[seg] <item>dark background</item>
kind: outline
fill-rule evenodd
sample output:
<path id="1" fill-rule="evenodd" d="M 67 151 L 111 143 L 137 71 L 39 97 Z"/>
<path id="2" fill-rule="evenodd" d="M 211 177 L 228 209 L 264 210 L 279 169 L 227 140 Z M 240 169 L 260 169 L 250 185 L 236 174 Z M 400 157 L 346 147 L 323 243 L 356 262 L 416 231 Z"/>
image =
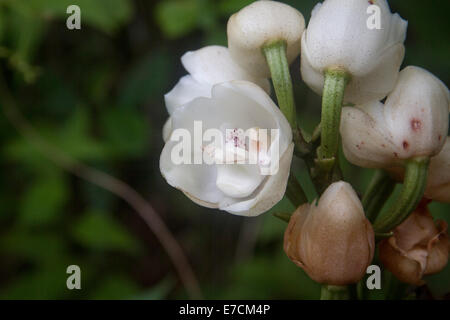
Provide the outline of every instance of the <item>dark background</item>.
<path id="1" fill-rule="evenodd" d="M 257 218 L 244 218 L 197 206 L 165 182 L 159 171 L 159 156 L 163 146 L 161 128 L 167 117 L 163 97 L 185 73 L 179 59 L 184 52 L 212 44 L 226 45 L 226 21 L 230 15 L 252 1 L 244 0 L 168 0 L 164 1 L 118 0 L 0 0 L 0 72 L 20 110 L 44 138 L 72 157 L 126 181 L 148 200 L 167 224 L 188 255 L 201 285 L 204 297 L 212 299 L 267 299 L 271 298 L 312 299 L 319 297 L 320 288 L 287 258 L 282 249 L 282 237 L 286 224 L 267 213 Z M 141 218 L 124 202 L 108 192 L 69 174 L 51 162 L 10 124 L 2 112 L 0 116 L 0 298 L 47 299 L 76 298 L 151 299 L 188 297 L 168 256 Z M 426 68 L 448 84 L 450 73 L 449 10 L 447 1 L 410 1 L 390 0 L 391 9 L 409 21 L 404 66 L 412 64 Z M 302 127 L 309 132 L 319 123 L 320 99 L 300 81 L 298 60 L 292 67 L 299 121 Z M 450 290 L 450 266 L 439 274 L 428 278 L 428 287 L 417 291 L 419 298 L 443 298 Z M 344 162 L 344 177 L 353 183 L 358 192 L 362 193 L 373 171 L 358 169 Z M 66 287 L 66 267 L 74 263 L 82 269 L 82 289 L 70 291 Z M 66 25 L 66 7 L 77 3 L 81 9 L 82 30 L 67 30 Z M 307 21 L 317 0 L 286 1 L 299 9 Z M 432 203 L 433 216 L 450 220 L 450 205 Z M 301 163 L 294 164 L 310 199 L 315 197 Z M 272 212 L 293 210 L 285 198 Z M 384 289 L 373 294 L 373 298 L 388 298 Z"/>

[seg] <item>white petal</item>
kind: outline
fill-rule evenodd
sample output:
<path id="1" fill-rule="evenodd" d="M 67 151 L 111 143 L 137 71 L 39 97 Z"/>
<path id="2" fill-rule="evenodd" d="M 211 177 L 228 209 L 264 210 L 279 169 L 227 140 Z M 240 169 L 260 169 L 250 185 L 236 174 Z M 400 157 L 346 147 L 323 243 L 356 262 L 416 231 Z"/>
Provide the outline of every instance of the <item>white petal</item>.
<path id="1" fill-rule="evenodd" d="M 164 143 L 165 142 L 167 142 L 172 132 L 172 121 L 170 116 L 166 121 L 163 127 L 162 134 Z"/>
<path id="2" fill-rule="evenodd" d="M 228 48 L 221 46 L 208 46 L 198 50 L 187 52 L 182 56 L 181 60 L 185 68 L 191 75 L 194 79 L 201 83 L 206 83 L 211 85 L 234 80 L 245 80 L 253 82 L 263 88 L 266 92 L 270 93 L 270 84 L 267 79 L 255 77 L 251 75 L 241 67 L 235 63 L 231 57 Z"/>
<path id="3" fill-rule="evenodd" d="M 264 179 L 265 177 L 260 174 L 258 166 L 254 165 L 234 164 L 228 165 L 217 165 L 217 177 L 216 184 L 219 190 L 221 190 L 227 196 L 235 198 L 244 198 L 252 194 Z"/>
<path id="4" fill-rule="evenodd" d="M 344 107 L 342 111 L 340 132 L 342 137 L 343 150 L 347 160 L 356 165 L 369 168 L 382 168 L 391 165 L 396 165 L 400 164 L 399 156 L 389 134 L 384 125 L 383 112 L 383 104 L 379 102 L 373 102 L 369 105 L 364 106 L 364 109 L 349 107 Z"/>
<path id="5" fill-rule="evenodd" d="M 247 216 L 257 216 L 269 210 L 282 199 L 285 193 L 293 154 L 294 146 L 292 142 L 291 144 L 282 156 L 280 160 L 279 169 L 276 175 L 268 176 L 263 184 L 258 188 L 261 190 L 256 190 L 256 196 L 244 201 L 236 202 L 230 205 L 221 205 L 219 208 L 233 214 Z"/>
<path id="6" fill-rule="evenodd" d="M 173 141 L 168 141 L 164 147 L 160 157 L 160 169 L 163 176 L 170 185 L 187 193 L 192 197 L 211 204 L 211 206 L 220 202 L 224 196 L 222 192 L 218 190 L 215 183 L 217 174 L 216 166 L 212 165 L 200 164 L 202 165 L 186 164 L 181 164 L 175 165 L 171 158 L 172 147 L 177 143 Z"/>
<path id="7" fill-rule="evenodd" d="M 164 95 L 166 107 L 170 116 L 173 113 L 175 109 L 189 102 L 198 97 L 210 97 L 212 85 L 205 83 L 201 83 L 197 81 L 190 75 L 187 75 L 182 77 L 172 90 Z"/>
<path id="8" fill-rule="evenodd" d="M 315 8 L 314 13 L 305 32 L 305 38 L 308 48 L 313 68 L 323 72 L 326 68 L 341 67 L 347 70 L 353 76 L 361 76 L 374 69 L 379 54 L 404 37 L 401 32 L 406 32 L 406 22 L 400 19 L 393 19 L 386 1 L 380 0 L 376 3 L 380 9 L 381 29 L 368 29 L 367 24 L 369 17 L 367 9 L 371 4 L 365 0 L 326 0 L 319 8 Z"/>
<path id="9" fill-rule="evenodd" d="M 393 141 L 399 150 L 400 158 L 406 158 L 425 155 L 432 156 L 438 153 L 445 142 L 448 130 L 448 119 L 450 98 L 448 90 L 442 82 L 429 72 L 421 68 L 409 66 L 401 71 L 397 84 L 393 91 L 388 97 L 385 104 L 385 119 L 388 130 L 392 133 Z"/>
<path id="10" fill-rule="evenodd" d="M 386 97 L 389 92 L 393 89 L 397 81 L 399 73 L 399 69 L 404 57 L 404 52 L 405 50 L 403 44 L 397 44 L 387 49 L 384 53 L 381 54 L 373 70 L 372 70 L 365 75 L 360 77 L 354 76 L 350 81 L 345 90 L 344 101 L 356 104 L 363 104 L 373 100 L 381 100 Z"/>

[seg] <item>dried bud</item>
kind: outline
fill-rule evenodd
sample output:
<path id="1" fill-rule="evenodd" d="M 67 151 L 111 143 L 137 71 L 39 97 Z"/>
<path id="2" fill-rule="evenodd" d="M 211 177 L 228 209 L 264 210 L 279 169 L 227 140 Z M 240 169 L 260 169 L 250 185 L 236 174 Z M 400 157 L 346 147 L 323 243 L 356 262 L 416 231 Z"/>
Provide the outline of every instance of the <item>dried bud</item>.
<path id="1" fill-rule="evenodd" d="M 300 54 L 301 38 L 305 25 L 304 17 L 298 10 L 286 4 L 274 1 L 255 1 L 230 17 L 227 27 L 228 42 L 228 46 L 231 56 L 238 64 L 249 72 L 259 77 L 266 77 L 270 75 L 269 69 L 262 51 L 263 46 L 272 42 L 281 41 L 285 41 L 287 46 L 287 59 L 289 64 Z"/>
<path id="2" fill-rule="evenodd" d="M 289 258 L 300 267 L 315 281 L 332 285 L 344 285 L 357 282 L 364 276 L 367 267 L 372 260 L 374 252 L 374 234 L 371 224 L 365 217 L 362 205 L 355 192 L 347 182 L 337 182 L 329 186 L 317 203 L 303 205 L 298 208 L 291 218 L 284 236 L 284 249 Z"/>
<path id="3" fill-rule="evenodd" d="M 442 270 L 448 262 L 448 255 L 450 247 L 447 231 L 447 223 L 443 221 L 439 221 L 435 224 L 431 215 L 426 206 L 421 205 L 405 221 L 394 230 L 394 235 L 380 243 L 379 249 L 380 259 L 386 268 L 396 276 L 400 280 L 404 282 L 416 285 L 420 285 L 425 282 L 421 278 L 425 275 L 436 273 Z"/>

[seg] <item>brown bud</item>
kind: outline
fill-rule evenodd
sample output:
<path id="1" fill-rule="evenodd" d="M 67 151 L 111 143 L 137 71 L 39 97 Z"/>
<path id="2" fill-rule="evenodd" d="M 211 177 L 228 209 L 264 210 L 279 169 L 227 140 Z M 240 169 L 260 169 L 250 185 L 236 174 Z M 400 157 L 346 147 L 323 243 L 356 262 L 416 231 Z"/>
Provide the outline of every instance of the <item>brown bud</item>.
<path id="1" fill-rule="evenodd" d="M 450 247 L 447 231 L 447 223 L 443 221 L 438 221 L 435 223 L 425 204 L 422 204 L 400 225 L 394 231 L 394 235 L 380 243 L 379 249 L 380 259 L 384 266 L 400 280 L 406 283 L 417 285 L 425 284 L 422 278 L 425 275 L 436 273 L 442 270 L 446 265 L 448 261 L 448 255 Z"/>
<path id="2" fill-rule="evenodd" d="M 284 249 L 289 258 L 300 267 L 314 280 L 318 282 L 333 285 L 344 285 L 357 282 L 364 276 L 367 267 L 372 260 L 374 252 L 374 233 L 370 222 L 365 218 L 362 205 L 356 194 L 350 185 L 344 182 L 337 182 L 328 187 L 318 203 L 301 205 L 292 216 L 284 236 Z"/>

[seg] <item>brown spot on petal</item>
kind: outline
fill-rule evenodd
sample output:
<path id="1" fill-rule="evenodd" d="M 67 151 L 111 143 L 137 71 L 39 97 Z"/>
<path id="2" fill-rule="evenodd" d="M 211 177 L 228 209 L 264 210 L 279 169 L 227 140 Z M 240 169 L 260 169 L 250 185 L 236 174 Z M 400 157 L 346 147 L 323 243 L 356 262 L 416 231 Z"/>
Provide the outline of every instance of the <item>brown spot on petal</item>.
<path id="1" fill-rule="evenodd" d="M 414 118 L 411 121 L 411 127 L 413 131 L 419 131 L 421 129 L 422 125 L 422 124 L 421 120 Z"/>
<path id="2" fill-rule="evenodd" d="M 409 144 L 406 140 L 404 141 L 403 141 L 402 145 L 404 147 L 402 148 L 406 150 L 407 148 L 408 150 Z"/>
<path id="3" fill-rule="evenodd" d="M 399 153 L 395 152 L 393 153 L 396 158 L 398 158 L 398 154 Z"/>
<path id="4" fill-rule="evenodd" d="M 443 140 L 442 139 L 442 135 L 439 135 L 438 140 L 439 141 Z"/>

